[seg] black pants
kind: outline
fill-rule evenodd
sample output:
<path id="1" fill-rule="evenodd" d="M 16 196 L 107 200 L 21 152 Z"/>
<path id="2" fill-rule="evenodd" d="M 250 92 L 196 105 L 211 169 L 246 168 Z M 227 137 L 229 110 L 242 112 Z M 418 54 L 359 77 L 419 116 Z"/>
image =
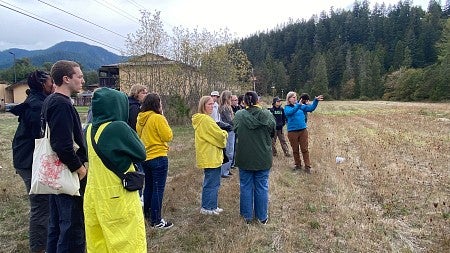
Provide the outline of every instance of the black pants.
<path id="1" fill-rule="evenodd" d="M 49 212 L 49 195 L 39 194 L 31 194 L 33 195 L 28 195 L 30 204 L 29 231 L 29 244 L 31 252 L 38 252 L 46 249 Z M 20 175 L 24 182 L 26 187 L 27 193 L 28 194 L 30 190 L 31 184 L 31 178 L 32 172 L 31 168 L 29 169 L 17 169 L 16 172 Z"/>

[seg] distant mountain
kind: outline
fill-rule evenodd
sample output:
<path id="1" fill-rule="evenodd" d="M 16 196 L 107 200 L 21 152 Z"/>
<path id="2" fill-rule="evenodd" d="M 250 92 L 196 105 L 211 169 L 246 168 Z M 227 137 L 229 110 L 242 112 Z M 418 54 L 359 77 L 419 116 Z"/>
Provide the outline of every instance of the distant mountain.
<path id="1" fill-rule="evenodd" d="M 100 66 L 118 63 L 125 61 L 126 57 L 114 54 L 100 47 L 81 42 L 64 41 L 44 50 L 33 50 L 31 51 L 15 48 L 8 49 L 0 52 L 0 69 L 10 68 L 12 65 L 12 55 L 8 52 L 13 52 L 16 56 L 16 60 L 28 57 L 34 66 L 40 66 L 46 62 L 55 62 L 62 59 L 75 61 L 81 64 L 84 70 L 97 70 Z"/>

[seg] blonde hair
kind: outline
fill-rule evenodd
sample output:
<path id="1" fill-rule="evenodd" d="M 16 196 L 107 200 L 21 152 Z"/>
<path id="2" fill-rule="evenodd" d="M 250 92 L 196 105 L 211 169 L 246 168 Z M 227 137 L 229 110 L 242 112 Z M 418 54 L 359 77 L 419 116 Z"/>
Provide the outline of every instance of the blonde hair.
<path id="1" fill-rule="evenodd" d="M 286 98 L 286 104 L 291 104 L 289 101 L 290 98 L 294 96 L 297 96 L 297 93 L 293 91 L 291 91 L 287 93 Z"/>
<path id="2" fill-rule="evenodd" d="M 136 85 L 131 86 L 129 93 L 129 96 L 132 97 L 137 98 L 138 94 L 143 91 L 147 89 L 147 86 L 142 85 L 138 84 L 134 84 Z"/>
<path id="3" fill-rule="evenodd" d="M 200 98 L 198 106 L 198 113 L 207 114 L 206 109 L 206 105 L 208 101 L 214 99 L 210 96 L 204 96 Z"/>
<path id="4" fill-rule="evenodd" d="M 221 93 L 220 98 L 219 105 L 223 106 L 225 105 L 229 105 L 230 107 L 231 103 L 231 99 L 232 95 L 231 91 L 227 90 L 226 90 Z"/>

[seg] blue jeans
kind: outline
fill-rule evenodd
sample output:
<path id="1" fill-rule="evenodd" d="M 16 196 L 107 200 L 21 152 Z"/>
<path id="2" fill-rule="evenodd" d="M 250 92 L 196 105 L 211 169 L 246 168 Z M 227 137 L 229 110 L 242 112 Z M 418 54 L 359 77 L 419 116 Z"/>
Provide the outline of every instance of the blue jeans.
<path id="1" fill-rule="evenodd" d="M 268 199 L 269 179 L 270 169 L 256 171 L 239 168 L 240 190 L 240 213 L 244 218 L 245 220 L 249 221 L 253 219 L 253 212 L 257 219 L 261 221 L 266 220 L 268 216 Z"/>
<path id="2" fill-rule="evenodd" d="M 57 195 L 50 195 L 49 199 L 50 205 L 50 213 L 47 243 L 47 253 L 84 253 L 86 249 L 83 207 L 82 197 L 78 196 L 72 196 L 64 194 Z"/>
<path id="3" fill-rule="evenodd" d="M 218 194 L 220 186 L 221 174 L 221 168 L 219 167 L 217 168 L 208 168 L 204 169 L 204 177 L 202 193 L 202 201 L 201 205 L 203 209 L 211 210 L 216 209 L 218 206 Z"/>
<path id="4" fill-rule="evenodd" d="M 49 195 L 43 194 L 29 194 L 30 209 L 29 232 L 29 243 L 31 252 L 38 252 L 46 249 L 47 239 L 47 231 L 49 215 Z M 15 171 L 19 174 L 23 180 L 26 186 L 27 194 L 29 193 L 31 185 L 32 170 L 31 169 L 19 169 Z"/>
<path id="5" fill-rule="evenodd" d="M 162 156 L 140 163 L 145 173 L 144 201 L 144 214 L 147 219 L 150 219 L 152 225 L 159 224 L 161 220 L 161 214 L 162 204 L 166 182 L 168 171 L 168 160 L 167 156 Z"/>
<path id="6" fill-rule="evenodd" d="M 225 154 L 226 154 L 229 160 L 227 163 L 222 164 L 221 169 L 221 175 L 228 175 L 230 171 L 234 158 L 234 148 L 235 138 L 235 134 L 233 131 L 229 131 L 231 132 L 228 132 L 228 136 L 227 141 Z"/>

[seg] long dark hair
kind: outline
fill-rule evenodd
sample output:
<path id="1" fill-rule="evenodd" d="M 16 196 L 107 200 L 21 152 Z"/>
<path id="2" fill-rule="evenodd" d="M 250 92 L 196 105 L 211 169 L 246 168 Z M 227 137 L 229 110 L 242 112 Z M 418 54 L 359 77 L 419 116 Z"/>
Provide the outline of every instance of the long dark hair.
<path id="1" fill-rule="evenodd" d="M 141 112 L 150 111 L 154 111 L 155 113 L 162 114 L 161 105 L 161 100 L 158 94 L 156 93 L 149 93 L 145 98 L 141 106 Z"/>

